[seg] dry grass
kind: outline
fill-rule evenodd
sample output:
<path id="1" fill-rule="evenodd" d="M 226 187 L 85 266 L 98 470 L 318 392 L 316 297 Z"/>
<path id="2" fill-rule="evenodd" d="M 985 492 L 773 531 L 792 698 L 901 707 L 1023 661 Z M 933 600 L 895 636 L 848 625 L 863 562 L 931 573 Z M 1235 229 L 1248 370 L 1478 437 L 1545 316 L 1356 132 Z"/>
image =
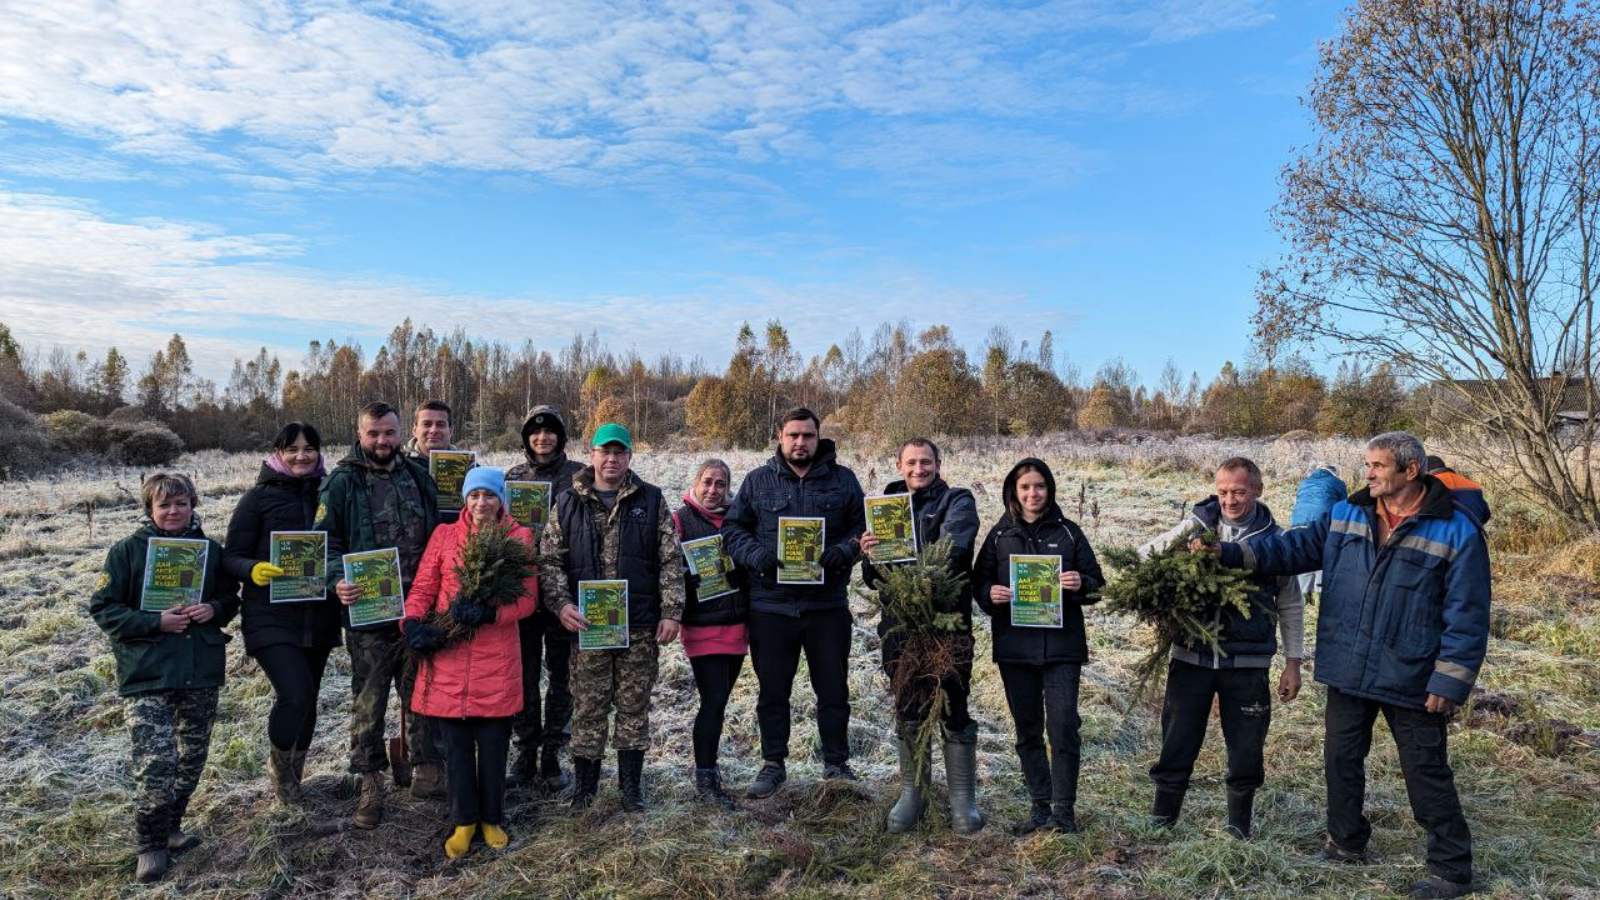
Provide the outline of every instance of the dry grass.
<path id="1" fill-rule="evenodd" d="M 1150 636 L 1095 609 L 1089 615 L 1092 653 L 1081 700 L 1085 749 L 1080 805 L 1084 834 L 1012 839 L 1004 828 L 1026 810 L 1004 699 L 981 624 L 972 706 L 980 724 L 980 802 L 992 825 L 971 839 L 950 834 L 938 784 L 927 823 L 909 835 L 885 835 L 880 822 L 895 792 L 892 723 L 866 598 L 857 598 L 850 738 L 860 785 L 821 784 L 810 691 L 797 679 L 791 782 L 777 798 L 726 814 L 693 805 L 689 779 L 693 683 L 681 652 L 664 653 L 646 781 L 652 808 L 644 818 L 622 815 L 609 774 L 595 809 L 574 820 L 557 804 L 518 792 L 510 798 L 511 849 L 443 862 L 441 805 L 393 797 L 388 821 L 373 833 L 345 829 L 354 801 L 342 776 L 348 700 L 348 659 L 335 653 L 321 701 L 323 718 L 309 768 L 311 801 L 303 812 L 274 809 L 262 774 L 270 688 L 236 641 L 207 774 L 194 805 L 193 823 L 208 843 L 184 857 L 151 896 L 433 896 L 688 897 L 752 895 L 886 897 L 1381 897 L 1403 890 L 1422 864 L 1423 834 L 1411 820 L 1393 748 L 1380 724 L 1370 764 L 1369 798 L 1378 862 L 1338 868 L 1314 860 L 1321 836 L 1320 688 L 1275 711 L 1256 840 L 1242 844 L 1223 835 L 1221 735 L 1213 728 L 1182 823 L 1168 834 L 1142 823 L 1151 793 L 1145 770 L 1156 753 L 1156 709 L 1149 703 L 1124 713 L 1131 672 Z M 128 893 L 132 867 L 126 739 L 107 643 L 86 615 L 86 602 L 106 545 L 131 529 L 137 514 L 122 492 L 138 485 L 138 472 L 106 470 L 0 487 L 0 896 L 97 897 Z M 1491 692 L 1452 731 L 1452 751 L 1485 882 L 1496 897 L 1600 895 L 1600 756 L 1584 739 L 1600 727 L 1600 542 L 1554 539 L 1548 525 L 1496 509 L 1496 630 L 1482 684 Z M 1268 472 L 1268 504 L 1285 517 L 1296 477 L 1313 462 L 1355 463 L 1360 446 L 1346 442 L 1281 444 L 1203 440 L 1109 444 L 1057 437 L 950 446 L 946 473 L 953 483 L 984 485 L 983 522 L 997 518 L 1000 480 L 1016 457 L 1038 454 L 1055 466 L 1069 516 L 1083 490 L 1085 528 L 1097 543 L 1129 543 L 1173 522 L 1183 504 L 1204 496 L 1209 465 L 1234 451 L 1254 455 Z M 206 492 L 202 511 L 218 536 L 258 460 L 205 453 L 180 461 Z M 747 667 L 733 698 L 724 748 L 725 778 L 742 787 L 758 768 L 754 680 Z M 674 495 L 680 491 L 697 457 L 643 452 L 638 468 Z M 846 459 L 872 488 L 891 479 L 892 462 L 887 456 Z M 725 454 L 737 471 L 759 463 L 759 453 Z M 83 506 L 97 506 L 92 535 Z"/>

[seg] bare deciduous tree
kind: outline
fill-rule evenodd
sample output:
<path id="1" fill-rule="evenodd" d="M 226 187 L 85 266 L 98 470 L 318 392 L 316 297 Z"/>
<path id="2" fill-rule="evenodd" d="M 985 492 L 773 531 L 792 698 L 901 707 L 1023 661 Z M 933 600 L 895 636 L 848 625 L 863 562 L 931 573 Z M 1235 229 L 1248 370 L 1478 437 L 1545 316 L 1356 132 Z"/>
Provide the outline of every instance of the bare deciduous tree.
<path id="1" fill-rule="evenodd" d="M 1594 299 L 1600 272 L 1600 42 L 1593 5 L 1559 0 L 1361 0 L 1350 14 L 1343 35 L 1325 45 L 1308 101 L 1322 136 L 1285 170 L 1284 192 L 1274 220 L 1293 248 L 1289 258 L 1263 276 L 1256 321 L 1258 337 L 1267 347 L 1294 338 L 1327 338 L 1369 363 L 1391 362 L 1405 375 L 1430 382 L 1456 434 L 1491 423 L 1502 455 L 1520 475 L 1511 485 L 1578 523 L 1600 525 L 1600 510 L 1588 456 L 1595 437 Z M 1563 429 L 1559 414 L 1580 385 L 1588 423 Z"/>

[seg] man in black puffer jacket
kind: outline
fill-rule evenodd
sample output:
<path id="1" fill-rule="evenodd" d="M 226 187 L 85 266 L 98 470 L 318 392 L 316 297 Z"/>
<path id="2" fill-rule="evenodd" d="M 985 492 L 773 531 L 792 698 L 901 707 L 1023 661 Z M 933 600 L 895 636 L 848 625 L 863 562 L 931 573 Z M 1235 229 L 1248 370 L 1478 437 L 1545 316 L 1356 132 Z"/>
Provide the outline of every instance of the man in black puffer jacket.
<path id="1" fill-rule="evenodd" d="M 817 717 L 827 778 L 856 778 L 848 765 L 849 697 L 847 675 L 853 625 L 846 593 L 864 525 L 863 492 L 853 471 L 837 463 L 834 442 L 819 438 L 820 421 L 809 409 L 797 408 L 785 414 L 778 427 L 778 451 L 768 463 L 746 475 L 722 528 L 725 552 L 751 575 L 751 610 L 749 626 L 752 662 L 760 684 L 757 712 L 765 764 L 748 792 L 751 798 L 771 797 L 785 780 L 790 730 L 790 693 L 802 650 L 806 657 L 817 702 Z M 827 544 L 819 560 L 825 578 L 821 584 L 778 584 L 778 527 L 780 517 L 823 517 Z"/>
<path id="2" fill-rule="evenodd" d="M 920 550 L 946 537 L 952 542 L 949 570 L 969 579 L 979 524 L 976 502 L 968 489 L 950 487 L 941 477 L 939 448 L 927 438 L 913 438 L 900 446 L 895 464 L 903 479 L 884 487 L 884 494 L 911 494 L 916 545 Z M 945 764 L 953 829 L 959 833 L 976 832 L 985 822 L 975 803 L 977 725 L 968 711 L 973 652 L 970 582 L 958 610 L 964 623 L 963 632 L 944 638 L 954 659 L 955 672 L 940 682 L 945 699 L 942 721 Z M 932 749 L 918 740 L 922 722 L 927 718 L 933 692 L 931 684 L 909 686 L 897 703 L 898 748 L 902 793 L 888 815 L 888 831 L 900 834 L 913 828 L 925 808 L 924 788 Z M 893 683 L 905 638 L 887 608 L 879 623 L 883 668 Z M 869 557 L 878 542 L 870 530 L 863 534 L 863 578 L 868 588 L 877 589 L 884 575 Z"/>
<path id="3" fill-rule="evenodd" d="M 512 781 L 525 784 L 537 774 L 548 791 L 560 790 L 563 781 L 558 752 L 568 741 L 573 700 L 569 684 L 571 645 L 570 635 L 545 604 L 540 604 L 536 612 L 520 621 L 524 710 L 514 718 L 513 726 L 519 755 L 511 770 Z M 541 404 L 530 409 L 520 430 L 526 462 L 507 470 L 506 481 L 549 481 L 552 507 L 560 495 L 570 489 L 574 476 L 583 470 L 584 464 L 566 457 L 567 428 L 557 406 Z M 539 689 L 541 661 L 549 675 L 542 705 Z"/>
<path id="4" fill-rule="evenodd" d="M 1285 702 L 1292 701 L 1300 691 L 1303 650 L 1303 600 L 1296 578 L 1256 575 L 1251 596 L 1252 614 L 1247 617 L 1231 609 L 1220 614 L 1219 655 L 1204 643 L 1176 644 L 1171 653 L 1162 714 L 1162 752 L 1149 774 L 1157 787 L 1151 815 L 1158 825 L 1172 825 L 1178 817 L 1194 765 L 1203 744 L 1213 699 L 1217 697 L 1227 755 L 1228 829 L 1239 838 L 1250 836 L 1254 793 L 1264 781 L 1264 746 L 1270 721 L 1272 699 L 1267 675 L 1278 646 L 1275 632 L 1282 630 L 1285 665 L 1278 684 L 1278 697 Z M 1280 530 L 1267 506 L 1259 501 L 1263 486 L 1260 469 L 1249 459 L 1234 457 L 1222 462 L 1215 474 L 1215 495 L 1198 504 L 1184 522 L 1139 549 L 1146 554 L 1164 549 L 1188 531 L 1205 529 L 1228 541 L 1243 541 L 1254 536 L 1277 534 Z"/>

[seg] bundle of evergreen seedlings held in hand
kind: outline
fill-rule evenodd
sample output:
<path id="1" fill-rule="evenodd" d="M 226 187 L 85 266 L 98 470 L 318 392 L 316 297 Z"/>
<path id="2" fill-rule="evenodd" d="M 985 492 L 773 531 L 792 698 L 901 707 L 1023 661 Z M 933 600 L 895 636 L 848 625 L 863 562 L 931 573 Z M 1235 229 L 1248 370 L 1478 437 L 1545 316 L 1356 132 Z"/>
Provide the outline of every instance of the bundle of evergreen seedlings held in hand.
<path id="1" fill-rule="evenodd" d="M 962 663 L 970 663 L 973 651 L 970 633 L 962 613 L 970 590 L 966 575 L 951 572 L 949 565 L 954 546 L 949 538 L 943 538 L 921 549 L 916 560 L 879 568 L 882 577 L 876 589 L 881 613 L 894 622 L 884 641 L 898 641 L 902 649 L 890 675 L 890 689 L 897 708 L 927 704 L 928 714 L 917 726 L 916 744 L 919 754 L 928 753 L 947 704 L 943 683 L 946 678 L 955 674 Z M 929 771 L 918 762 L 919 779 Z"/>
<path id="2" fill-rule="evenodd" d="M 1216 533 L 1197 526 L 1179 536 L 1165 548 L 1143 558 L 1133 548 L 1107 548 L 1100 559 L 1117 573 L 1100 592 L 1109 611 L 1132 614 L 1136 620 L 1155 629 L 1157 646 L 1135 667 L 1135 687 L 1129 706 L 1143 698 L 1161 672 L 1175 643 L 1207 645 L 1219 658 L 1225 655 L 1218 643 L 1224 610 L 1232 609 L 1249 619 L 1253 611 L 1249 598 L 1252 585 L 1247 571 L 1224 567 L 1214 552 L 1190 552 L 1188 544 L 1197 537 L 1210 546 L 1216 542 Z"/>
<path id="3" fill-rule="evenodd" d="M 447 611 L 432 610 L 423 621 L 445 637 L 440 649 L 456 645 L 470 638 L 478 625 L 494 621 L 500 607 L 513 605 L 525 594 L 524 581 L 536 573 L 538 565 L 544 563 L 527 543 L 512 536 L 509 524 L 503 522 L 473 528 L 464 544 L 460 561 L 455 570 L 461 588 Z"/>

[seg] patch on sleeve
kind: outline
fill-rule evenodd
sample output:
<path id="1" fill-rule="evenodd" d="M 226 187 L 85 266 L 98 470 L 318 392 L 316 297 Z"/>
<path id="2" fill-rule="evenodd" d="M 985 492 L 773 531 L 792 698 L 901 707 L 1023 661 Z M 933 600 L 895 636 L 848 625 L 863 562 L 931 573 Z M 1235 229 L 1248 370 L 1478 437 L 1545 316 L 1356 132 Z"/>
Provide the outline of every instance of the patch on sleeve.
<path id="1" fill-rule="evenodd" d="M 320 522 L 324 521 L 327 512 L 327 508 L 325 502 L 319 502 L 314 518 L 314 522 Z"/>
<path id="2" fill-rule="evenodd" d="M 108 586 L 111 580 L 109 572 L 102 570 L 97 581 L 95 590 L 97 591 L 102 590 Z"/>

